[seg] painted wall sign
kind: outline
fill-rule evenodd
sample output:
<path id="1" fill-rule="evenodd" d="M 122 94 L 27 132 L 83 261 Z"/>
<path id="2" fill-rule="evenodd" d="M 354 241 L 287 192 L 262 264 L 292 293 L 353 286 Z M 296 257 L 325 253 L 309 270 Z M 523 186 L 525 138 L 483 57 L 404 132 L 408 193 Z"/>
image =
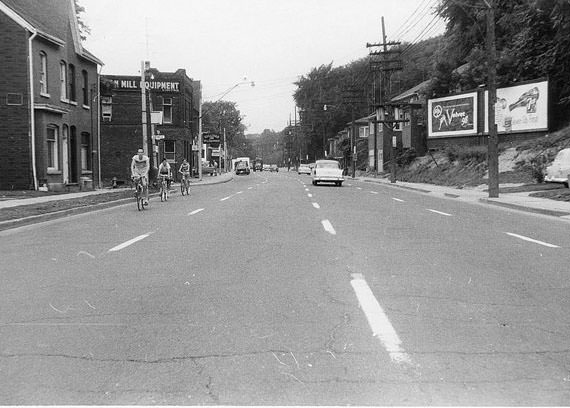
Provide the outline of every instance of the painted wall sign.
<path id="1" fill-rule="evenodd" d="M 477 134 L 476 123 L 477 125 L 477 92 L 464 94 L 428 100 L 428 138 L 472 135 Z"/>
<path id="2" fill-rule="evenodd" d="M 496 117 L 497 131 L 501 133 L 514 133 L 532 131 L 548 130 L 548 81 L 543 81 L 497 89 L 497 101 L 495 105 L 495 113 Z M 485 133 L 489 132 L 488 116 L 485 114 Z M 488 92 L 485 92 L 485 107 L 487 113 L 488 111 Z"/>
<path id="3" fill-rule="evenodd" d="M 147 90 L 155 90 L 165 92 L 179 92 L 180 82 L 158 81 L 144 81 L 143 84 Z M 125 79 L 114 79 L 113 82 L 115 89 L 141 89 L 141 80 Z"/>

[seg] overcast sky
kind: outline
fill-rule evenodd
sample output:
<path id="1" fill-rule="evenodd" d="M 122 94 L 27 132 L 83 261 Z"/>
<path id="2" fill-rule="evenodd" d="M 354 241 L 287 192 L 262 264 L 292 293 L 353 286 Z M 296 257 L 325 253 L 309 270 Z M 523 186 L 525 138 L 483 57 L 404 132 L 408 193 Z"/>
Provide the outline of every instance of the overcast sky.
<path id="1" fill-rule="evenodd" d="M 92 30 L 85 46 L 105 63 L 102 74 L 139 75 L 141 61 L 149 59 L 152 67 L 165 72 L 172 72 L 180 68 L 186 69 L 188 76 L 202 82 L 204 100 L 217 100 L 220 95 L 245 78 L 256 83 L 254 87 L 243 84 L 231 91 L 224 99 L 236 102 L 248 128 L 247 133 L 261 133 L 264 129 L 283 130 L 294 111 L 294 81 L 315 67 L 332 62 L 334 66 L 341 66 L 368 55 L 366 43 L 381 41 L 381 17 L 384 16 L 388 40 L 413 41 L 434 36 L 443 32 L 443 21 L 434 19 L 432 12 L 438 0 L 234 0 L 79 0 L 86 10 L 82 17 Z"/>

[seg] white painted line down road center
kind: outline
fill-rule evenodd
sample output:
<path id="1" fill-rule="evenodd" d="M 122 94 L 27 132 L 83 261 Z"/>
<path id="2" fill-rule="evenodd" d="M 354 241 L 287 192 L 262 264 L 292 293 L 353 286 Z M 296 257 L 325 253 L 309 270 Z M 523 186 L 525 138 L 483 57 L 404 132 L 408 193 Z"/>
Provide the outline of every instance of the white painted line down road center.
<path id="1" fill-rule="evenodd" d="M 560 248 L 559 246 L 541 241 L 537 240 L 524 236 L 512 233 L 506 232 L 507 235 L 520 239 L 525 241 L 534 243 L 545 246 L 551 248 Z"/>
<path id="2" fill-rule="evenodd" d="M 325 230 L 326 231 L 332 235 L 336 235 L 336 232 L 329 220 L 322 220 L 321 222 Z"/>
<path id="3" fill-rule="evenodd" d="M 187 214 L 190 215 L 188 216 L 194 215 L 204 210 L 204 208 L 200 208 L 200 209 L 195 210 Z"/>
<path id="4" fill-rule="evenodd" d="M 411 358 L 401 346 L 401 341 L 398 335 L 364 278 L 361 274 L 352 274 L 351 284 L 357 296 L 360 306 L 364 313 L 372 330 L 374 336 L 380 340 L 383 346 L 387 351 L 392 361 L 401 364 L 412 364 Z"/>
<path id="5" fill-rule="evenodd" d="M 109 252 L 115 252 L 123 249 L 149 236 L 150 236 L 151 233 L 147 233 L 136 237 L 132 239 L 114 247 L 110 249 L 109 248 Z"/>

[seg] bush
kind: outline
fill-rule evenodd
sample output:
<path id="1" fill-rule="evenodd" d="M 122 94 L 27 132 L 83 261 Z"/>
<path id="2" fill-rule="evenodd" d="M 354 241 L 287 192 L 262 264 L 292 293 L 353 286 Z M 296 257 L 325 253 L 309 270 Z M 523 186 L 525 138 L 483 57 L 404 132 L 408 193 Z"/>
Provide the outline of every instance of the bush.
<path id="1" fill-rule="evenodd" d="M 448 145 L 444 150 L 445 154 L 450 162 L 458 162 L 467 164 L 470 163 L 481 163 L 486 162 L 487 158 L 487 153 L 488 149 L 487 146 L 466 146 Z"/>
<path id="2" fill-rule="evenodd" d="M 415 149 L 414 148 L 410 148 L 405 150 L 396 157 L 396 163 L 400 166 L 407 166 L 411 164 L 417 157 L 417 153 Z"/>

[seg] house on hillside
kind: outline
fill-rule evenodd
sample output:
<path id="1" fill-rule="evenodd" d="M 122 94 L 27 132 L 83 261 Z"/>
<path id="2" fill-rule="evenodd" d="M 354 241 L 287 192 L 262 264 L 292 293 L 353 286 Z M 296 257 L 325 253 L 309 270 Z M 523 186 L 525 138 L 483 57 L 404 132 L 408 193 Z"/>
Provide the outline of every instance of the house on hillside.
<path id="1" fill-rule="evenodd" d="M 0 189 L 32 189 L 45 188 L 56 191 L 93 187 L 99 185 L 100 175 L 99 135 L 98 130 L 98 104 L 94 102 L 98 94 L 98 68 L 104 64 L 82 46 L 77 20 L 74 0 L 0 0 L 0 108 L 0 144 Z"/>

